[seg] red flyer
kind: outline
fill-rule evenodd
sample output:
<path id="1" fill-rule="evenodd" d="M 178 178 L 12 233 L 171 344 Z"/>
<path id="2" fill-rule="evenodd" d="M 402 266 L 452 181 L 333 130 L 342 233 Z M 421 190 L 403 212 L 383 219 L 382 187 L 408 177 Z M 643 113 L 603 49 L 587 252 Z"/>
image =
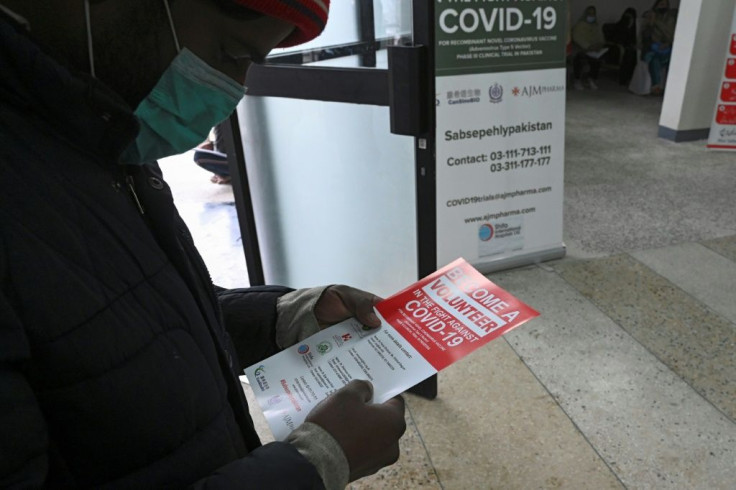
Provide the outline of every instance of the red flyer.
<path id="1" fill-rule="evenodd" d="M 327 328 L 244 371 L 275 438 L 283 441 L 319 402 L 354 379 L 369 380 L 373 385 L 373 403 L 382 403 L 433 375 L 485 344 L 536 316 L 537 312 L 491 282 L 461 258 L 376 305 L 376 311 L 383 323 L 379 329 L 367 329 L 353 318 Z"/>
<path id="2" fill-rule="evenodd" d="M 736 34 L 731 35 L 730 54 L 736 56 Z"/>
<path id="3" fill-rule="evenodd" d="M 380 303 L 377 308 L 385 320 L 437 370 L 441 370 L 485 344 L 538 315 L 534 310 L 491 282 L 461 258 Z"/>

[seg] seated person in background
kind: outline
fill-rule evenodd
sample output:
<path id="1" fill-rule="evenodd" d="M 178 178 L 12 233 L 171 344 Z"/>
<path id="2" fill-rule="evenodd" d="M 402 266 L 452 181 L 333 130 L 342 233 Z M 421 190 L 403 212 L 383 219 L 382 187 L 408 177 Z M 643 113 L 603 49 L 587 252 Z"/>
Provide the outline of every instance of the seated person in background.
<path id="1" fill-rule="evenodd" d="M 633 8 L 627 8 L 622 15 L 618 22 L 604 25 L 603 30 L 605 37 L 607 43 L 614 45 L 616 49 L 611 49 L 611 52 L 607 54 L 607 60 L 619 66 L 619 83 L 622 85 L 627 85 L 631 79 L 637 60 L 637 11 Z"/>
<path id="2" fill-rule="evenodd" d="M 228 119 L 213 127 L 207 139 L 196 148 L 193 159 L 197 165 L 204 169 L 213 173 L 210 179 L 211 182 L 217 184 L 231 184 L 231 177 L 229 171 L 227 154 L 225 147 L 223 133 L 224 129 L 224 125 L 228 123 Z"/>
<path id="3" fill-rule="evenodd" d="M 584 89 L 582 79 L 584 68 L 586 64 L 590 67 L 587 79 L 589 87 L 594 90 L 598 88 L 595 82 L 597 80 L 600 68 L 600 52 L 604 47 L 605 41 L 601 27 L 597 22 L 597 12 L 595 7 L 591 5 L 586 8 L 582 18 L 574 26 L 572 32 L 572 38 L 574 45 L 575 54 L 573 60 L 574 88 L 580 90 Z"/>
<path id="4" fill-rule="evenodd" d="M 660 96 L 664 90 L 664 82 L 661 71 L 669 66 L 676 25 L 677 11 L 669 7 L 669 0 L 657 0 L 654 5 L 652 11 L 645 13 L 644 17 L 645 21 L 642 31 L 642 59 L 648 63 L 652 84 L 651 94 Z"/>

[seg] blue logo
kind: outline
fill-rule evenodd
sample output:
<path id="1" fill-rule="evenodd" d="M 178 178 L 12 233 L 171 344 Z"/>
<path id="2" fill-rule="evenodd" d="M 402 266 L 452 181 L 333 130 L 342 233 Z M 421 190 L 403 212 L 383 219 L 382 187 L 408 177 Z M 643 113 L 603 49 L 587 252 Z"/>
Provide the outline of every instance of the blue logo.
<path id="1" fill-rule="evenodd" d="M 302 344 L 297 348 L 298 353 L 304 355 L 308 353 L 310 349 L 308 345 L 306 344 Z"/>
<path id="2" fill-rule="evenodd" d="M 479 239 L 485 242 L 489 241 L 493 238 L 494 234 L 494 227 L 490 224 L 485 224 L 480 226 L 479 231 Z"/>

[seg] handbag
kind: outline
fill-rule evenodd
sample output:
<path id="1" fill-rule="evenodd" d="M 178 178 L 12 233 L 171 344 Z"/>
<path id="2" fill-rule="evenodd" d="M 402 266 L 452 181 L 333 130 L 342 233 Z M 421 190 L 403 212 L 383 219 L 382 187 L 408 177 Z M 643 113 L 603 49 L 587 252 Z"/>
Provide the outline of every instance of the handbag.
<path id="1" fill-rule="evenodd" d="M 635 94 L 640 95 L 649 95 L 651 91 L 651 76 L 649 72 L 649 64 L 643 60 L 639 60 L 634 70 L 629 86 L 629 90 Z"/>

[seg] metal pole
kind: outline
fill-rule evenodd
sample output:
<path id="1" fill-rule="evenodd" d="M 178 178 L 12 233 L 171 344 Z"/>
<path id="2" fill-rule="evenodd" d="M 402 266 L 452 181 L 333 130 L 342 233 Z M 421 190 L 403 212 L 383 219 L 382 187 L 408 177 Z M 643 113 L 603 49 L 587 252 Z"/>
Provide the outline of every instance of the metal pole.
<path id="1" fill-rule="evenodd" d="M 235 201 L 242 242 L 250 284 L 252 286 L 265 285 L 265 280 L 255 220 L 252 200 L 247 173 L 244 151 L 237 112 L 233 112 L 227 124 L 223 124 L 225 145 L 228 158 L 228 163 Z"/>
<path id="2" fill-rule="evenodd" d="M 434 39 L 434 1 L 426 0 L 413 0 L 413 44 L 426 46 L 426 69 L 425 78 L 428 84 L 425 103 L 428 110 L 425 111 L 427 119 L 426 132 L 415 139 L 416 171 L 416 210 L 417 232 L 418 276 L 422 278 L 437 270 L 436 190 L 435 112 Z M 410 392 L 429 399 L 436 399 L 438 388 L 436 375 L 411 388 Z"/>

